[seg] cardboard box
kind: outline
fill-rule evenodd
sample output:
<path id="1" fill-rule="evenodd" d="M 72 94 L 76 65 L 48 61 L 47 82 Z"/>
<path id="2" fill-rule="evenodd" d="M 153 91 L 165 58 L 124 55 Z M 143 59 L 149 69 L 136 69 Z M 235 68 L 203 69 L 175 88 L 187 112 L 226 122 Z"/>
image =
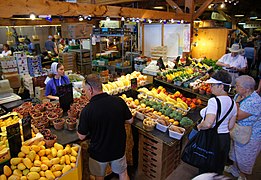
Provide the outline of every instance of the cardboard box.
<path id="1" fill-rule="evenodd" d="M 82 162 L 81 147 L 77 144 L 72 145 L 75 146 L 79 146 L 78 154 L 76 163 L 76 167 L 72 169 L 64 174 L 59 178 L 57 179 L 62 180 L 82 180 Z"/>
<path id="2" fill-rule="evenodd" d="M 4 79 L 8 79 L 10 84 L 11 88 L 19 88 L 21 85 L 21 80 L 19 75 L 17 74 L 13 74 L 11 75 L 4 75 Z"/>
<path id="3" fill-rule="evenodd" d="M 40 100 L 44 99 L 45 95 L 45 89 L 40 87 L 35 87 L 35 97 L 39 99 Z"/>
<path id="4" fill-rule="evenodd" d="M 62 33 L 63 37 L 64 38 L 75 39 L 79 39 L 90 38 L 90 36 L 92 33 L 92 28 L 93 25 L 82 22 L 83 23 L 62 23 L 61 28 Z"/>

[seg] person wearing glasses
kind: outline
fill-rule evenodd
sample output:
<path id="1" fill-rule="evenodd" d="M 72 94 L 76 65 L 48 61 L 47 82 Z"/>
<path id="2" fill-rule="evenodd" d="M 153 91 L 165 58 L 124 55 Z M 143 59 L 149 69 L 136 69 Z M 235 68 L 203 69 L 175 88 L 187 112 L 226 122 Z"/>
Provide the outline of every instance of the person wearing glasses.
<path id="1" fill-rule="evenodd" d="M 228 72 L 224 70 L 217 71 L 209 80 L 205 82 L 211 84 L 211 93 L 216 96 L 219 100 L 221 105 L 221 111 L 220 115 L 217 120 L 218 121 L 222 119 L 227 113 L 231 106 L 233 106 L 231 111 L 224 120 L 218 127 L 219 143 L 218 155 L 219 155 L 218 161 L 214 163 L 216 163 L 216 169 L 214 173 L 223 174 L 225 163 L 227 159 L 229 154 L 230 144 L 230 136 L 229 132 L 234 126 L 236 119 L 237 112 L 236 103 L 232 103 L 233 100 L 228 96 L 229 89 L 231 88 L 231 77 Z M 200 114 L 203 120 L 197 125 L 197 130 L 206 130 L 214 127 L 216 123 L 215 124 L 217 113 L 217 109 L 218 107 L 216 99 L 213 97 L 208 100 L 207 107 L 203 108 L 200 112 Z M 213 172 L 213 170 L 208 169 L 208 166 L 203 169 L 199 169 L 200 174 L 204 173 Z"/>
<path id="2" fill-rule="evenodd" d="M 229 50 L 231 53 L 226 54 L 221 57 L 216 63 L 216 65 L 221 66 L 224 70 L 228 71 L 232 78 L 232 86 L 236 85 L 235 84 L 235 80 L 239 75 L 239 73 L 245 73 L 245 72 L 247 68 L 247 61 L 245 57 L 241 55 L 240 54 L 240 53 L 242 50 L 239 45 L 240 44 L 233 44 Z"/>
<path id="3" fill-rule="evenodd" d="M 255 79 L 247 75 L 242 75 L 236 79 L 236 87 L 237 95 L 236 93 L 235 98 L 237 105 L 238 109 L 237 118 L 237 124 L 241 126 L 250 126 L 252 130 L 251 133 L 250 140 L 246 144 L 242 144 L 233 140 L 230 152 L 230 158 L 234 163 L 234 164 L 225 168 L 225 171 L 231 173 L 234 177 L 238 177 L 238 180 L 246 180 L 248 175 L 252 174 L 252 171 L 256 160 L 261 150 L 261 98 L 255 91 Z"/>
<path id="4" fill-rule="evenodd" d="M 64 67 L 61 63 L 53 62 L 51 65 L 51 73 L 50 77 L 47 77 L 46 81 L 45 79 L 46 88 L 45 95 L 48 99 L 55 100 L 59 100 L 59 95 L 57 92 L 57 87 L 66 84 L 70 84 L 70 80 L 69 79 L 64 73 Z"/>
<path id="5" fill-rule="evenodd" d="M 81 140 L 86 138 L 90 138 L 90 142 L 89 151 L 90 155 L 89 162 L 89 166 L 91 174 L 94 175 L 96 180 L 100 180 L 104 179 L 106 167 L 109 163 L 113 172 L 119 175 L 119 180 L 129 180 L 129 177 L 127 173 L 127 166 L 125 154 L 126 140 L 125 123 L 130 124 L 134 121 L 131 113 L 129 109 L 124 100 L 119 97 L 113 96 L 107 94 L 102 91 L 102 84 L 99 76 L 95 74 L 89 74 L 83 82 L 83 87 L 86 93 L 86 95 L 90 100 L 88 104 L 83 109 L 81 113 L 78 128 L 78 135 Z"/>

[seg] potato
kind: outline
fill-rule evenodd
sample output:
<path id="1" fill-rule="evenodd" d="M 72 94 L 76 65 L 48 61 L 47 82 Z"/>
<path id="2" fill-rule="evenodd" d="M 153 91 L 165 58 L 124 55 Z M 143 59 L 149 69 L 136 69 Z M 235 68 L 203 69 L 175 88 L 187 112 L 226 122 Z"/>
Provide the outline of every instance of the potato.
<path id="1" fill-rule="evenodd" d="M 55 177 L 51 171 L 50 170 L 46 170 L 45 173 L 46 178 L 49 180 L 54 180 L 55 178 Z"/>
<path id="2" fill-rule="evenodd" d="M 41 164 L 41 166 L 40 166 L 42 171 L 44 171 L 48 170 L 48 166 L 45 164 Z"/>
<path id="3" fill-rule="evenodd" d="M 34 166 L 39 167 L 41 166 L 41 161 L 37 160 L 34 161 Z"/>
<path id="4" fill-rule="evenodd" d="M 40 172 L 41 171 L 41 167 L 32 167 L 31 169 L 30 167 L 30 172 Z"/>
<path id="5" fill-rule="evenodd" d="M 59 150 L 63 150 L 64 149 L 62 145 L 58 143 L 56 143 L 55 142 L 54 147 L 57 151 Z"/>
<path id="6" fill-rule="evenodd" d="M 65 165 L 63 169 L 62 168 L 62 172 L 63 174 L 70 170 L 71 170 L 71 165 Z"/>
<path id="7" fill-rule="evenodd" d="M 57 155 L 57 151 L 53 146 L 51 149 L 52 158 L 53 156 L 55 158 Z"/>
<path id="8" fill-rule="evenodd" d="M 76 157 L 72 156 L 71 155 L 70 160 L 73 164 L 74 163 L 76 162 Z"/>
<path id="9" fill-rule="evenodd" d="M 52 160 L 51 158 L 51 163 L 52 165 L 57 164 L 61 163 L 60 162 L 60 159 L 58 158 L 53 158 Z"/>
<path id="10" fill-rule="evenodd" d="M 20 177 L 23 175 L 21 171 L 22 170 L 16 169 L 13 171 L 13 175 L 16 175 Z"/>
<path id="11" fill-rule="evenodd" d="M 33 166 L 33 165 L 32 161 L 28 158 L 25 158 L 22 160 L 25 166 L 29 169 Z"/>
<path id="12" fill-rule="evenodd" d="M 62 174 L 62 172 L 60 171 L 54 171 L 53 174 L 55 177 L 60 177 Z"/>
<path id="13" fill-rule="evenodd" d="M 44 148 L 42 151 L 41 149 L 38 153 L 38 154 L 40 157 L 45 156 L 46 152 L 46 150 Z"/>
<path id="14" fill-rule="evenodd" d="M 3 174 L 0 176 L 0 180 L 7 180 L 7 178 L 5 174 Z"/>
<path id="15" fill-rule="evenodd" d="M 20 180 L 20 176 L 14 175 L 15 174 L 11 175 L 8 179 L 9 180 Z"/>
<path id="16" fill-rule="evenodd" d="M 30 147 L 30 150 L 34 150 L 37 154 L 38 150 L 39 152 L 41 148 L 39 147 L 41 146 L 33 145 Z"/>
<path id="17" fill-rule="evenodd" d="M 19 163 L 17 166 L 18 169 L 22 171 L 25 169 L 26 169 L 26 167 L 23 163 Z"/>
<path id="18" fill-rule="evenodd" d="M 30 147 L 28 146 L 23 146 L 22 145 L 21 150 L 24 154 L 29 154 L 30 150 Z"/>
<path id="19" fill-rule="evenodd" d="M 13 165 L 15 166 L 22 162 L 23 158 L 12 158 L 10 162 L 12 166 Z"/>

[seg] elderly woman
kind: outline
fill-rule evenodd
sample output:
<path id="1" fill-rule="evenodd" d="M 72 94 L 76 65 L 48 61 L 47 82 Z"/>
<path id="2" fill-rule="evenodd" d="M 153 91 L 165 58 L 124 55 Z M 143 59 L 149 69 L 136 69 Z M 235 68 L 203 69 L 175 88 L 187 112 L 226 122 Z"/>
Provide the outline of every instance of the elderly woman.
<path id="1" fill-rule="evenodd" d="M 216 163 L 216 167 L 215 172 L 219 174 L 223 174 L 223 172 L 226 160 L 228 158 L 230 146 L 230 129 L 232 129 L 235 123 L 237 111 L 236 107 L 236 103 L 231 102 L 234 101 L 228 96 L 228 92 L 230 88 L 231 78 L 228 72 L 224 70 L 221 70 L 217 72 L 208 80 L 205 82 L 211 84 L 211 90 L 212 94 L 216 96 L 219 100 L 221 105 L 221 112 L 219 118 L 216 120 L 219 121 L 224 117 L 224 121 L 218 126 L 219 144 L 218 154 L 219 156 L 218 161 L 214 163 Z M 215 98 L 210 98 L 206 108 L 202 109 L 200 113 L 203 119 L 197 127 L 199 131 L 209 129 L 214 127 L 216 123 L 215 124 L 216 119 L 218 106 Z M 214 171 L 208 168 L 210 167 L 206 167 L 203 169 L 199 169 L 200 174 Z M 233 108 L 226 117 L 225 116 L 231 107 Z"/>
<path id="2" fill-rule="evenodd" d="M 238 109 L 237 120 L 238 125 L 243 126 L 252 126 L 252 133 L 249 142 L 245 144 L 241 144 L 237 142 L 233 141 L 230 152 L 230 159 L 234 161 L 234 164 L 230 166 L 225 168 L 225 171 L 231 173 L 234 177 L 239 177 L 238 179 L 242 180 L 246 179 L 246 174 L 251 174 L 255 161 L 257 157 L 260 152 L 261 146 L 261 104 L 261 97 L 254 91 L 255 85 L 255 80 L 251 77 L 246 75 L 242 75 L 236 79 L 236 90 L 238 94 L 235 97 Z"/>

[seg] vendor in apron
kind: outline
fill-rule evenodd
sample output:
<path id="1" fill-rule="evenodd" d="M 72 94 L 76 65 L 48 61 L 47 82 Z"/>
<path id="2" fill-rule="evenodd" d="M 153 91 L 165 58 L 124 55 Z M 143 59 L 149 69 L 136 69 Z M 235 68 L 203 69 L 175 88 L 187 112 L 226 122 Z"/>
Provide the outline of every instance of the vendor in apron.
<path id="1" fill-rule="evenodd" d="M 240 54 L 240 53 L 242 50 L 239 45 L 240 44 L 233 44 L 229 50 L 231 53 L 226 54 L 219 59 L 216 64 L 216 65 L 220 66 L 230 74 L 232 78 L 232 82 L 231 85 L 234 86 L 235 86 L 235 80 L 239 75 L 239 73 L 245 73 L 247 66 L 247 61 L 245 57 L 241 55 Z"/>
<path id="2" fill-rule="evenodd" d="M 70 84 L 70 82 L 69 78 L 65 75 L 64 74 L 64 67 L 61 63 L 53 62 L 51 66 L 51 74 L 52 72 L 50 79 L 48 76 L 45 82 L 46 86 L 45 96 L 49 99 L 54 100 L 59 100 L 59 98 L 60 94 L 57 91 L 57 87 L 58 87 L 65 84 Z"/>

